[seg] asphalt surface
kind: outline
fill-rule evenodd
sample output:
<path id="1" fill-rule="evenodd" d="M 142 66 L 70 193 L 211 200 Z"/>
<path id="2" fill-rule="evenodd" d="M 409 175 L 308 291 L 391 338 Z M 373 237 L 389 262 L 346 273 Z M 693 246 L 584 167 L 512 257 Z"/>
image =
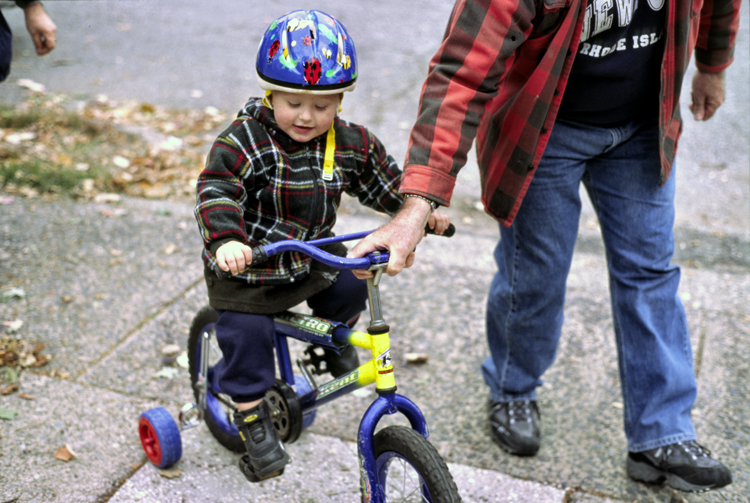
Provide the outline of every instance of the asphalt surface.
<path id="1" fill-rule="evenodd" d="M 564 330 L 557 358 L 540 391 L 543 445 L 536 458 L 517 458 L 503 453 L 490 441 L 486 424 L 486 391 L 478 367 L 486 355 L 483 316 L 486 293 L 494 268 L 491 253 L 497 238 L 496 224 L 479 210 L 476 166 L 468 165 L 461 173 L 449 214 L 460 230 L 453 239 L 427 239 L 419 246 L 417 265 L 397 277 L 384 279 L 383 300 L 386 320 L 390 323 L 399 390 L 420 405 L 430 425 L 432 441 L 447 461 L 465 502 L 750 502 L 750 305 L 750 115 L 747 1 L 743 14 L 735 64 L 727 71 L 727 103 L 709 123 L 694 123 L 687 112 L 687 91 L 683 93 L 685 128 L 679 154 L 675 261 L 683 268 L 681 295 L 687 311 L 699 385 L 694 417 L 700 441 L 733 470 L 734 484 L 720 491 L 683 495 L 665 487 L 637 484 L 625 476 L 626 449 L 603 249 L 591 208 L 585 207 L 569 282 Z M 14 420 L 0 420 L 0 502 L 116 502 L 291 501 L 308 503 L 358 501 L 358 466 L 354 441 L 358 422 L 374 393 L 353 394 L 320 409 L 312 427 L 288 447 L 294 461 L 282 477 L 255 486 L 247 483 L 236 468 L 237 456 L 220 447 L 204 426 L 182 432 L 183 456 L 172 472 L 161 472 L 145 460 L 135 429 L 140 412 L 161 405 L 174 414 L 192 399 L 187 371 L 177 365 L 167 378 L 161 350 L 171 343 L 185 350 L 187 330 L 193 315 L 206 301 L 191 201 L 124 198 L 115 203 L 83 203 L 60 199 L 25 199 L 0 193 L 0 293 L 13 288 L 23 291 L 0 302 L 0 321 L 24 320 L 19 336 L 44 342 L 52 359 L 45 367 L 22 372 L 19 392 L 0 397 L 0 407 L 18 412 Z M 427 62 L 439 42 L 452 3 L 444 0 L 403 2 L 285 1 L 254 3 L 228 0 L 219 7 L 208 2 L 48 2 L 48 9 L 59 28 L 58 49 L 43 59 L 34 55 L 18 9 L 3 10 L 16 35 L 12 75 L 0 88 L 0 102 L 17 103 L 28 92 L 14 83 L 24 77 L 83 101 L 104 93 L 112 100 L 138 100 L 176 108 L 216 107 L 231 112 L 258 91 L 252 73 L 252 60 L 259 36 L 272 19 L 294 8 L 319 8 L 341 18 L 357 44 L 361 70 L 359 88 L 344 101 L 343 117 L 371 126 L 397 159 L 402 159 Z M 346 201 L 336 230 L 340 233 L 377 227 L 383 218 Z M 53 452 L 66 444 L 77 454 L 68 463 L 54 458 Z M 426 353 L 430 360 L 422 365 L 407 364 L 405 353 Z"/>

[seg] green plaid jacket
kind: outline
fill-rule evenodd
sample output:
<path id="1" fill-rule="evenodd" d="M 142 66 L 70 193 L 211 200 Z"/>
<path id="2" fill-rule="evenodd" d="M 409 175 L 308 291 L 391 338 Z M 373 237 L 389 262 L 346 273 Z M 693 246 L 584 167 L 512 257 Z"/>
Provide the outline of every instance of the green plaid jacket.
<path id="1" fill-rule="evenodd" d="M 380 142 L 367 128 L 335 118 L 336 141 L 333 179 L 325 182 L 322 177 L 326 142 L 326 134 L 304 144 L 294 141 L 279 128 L 274 118 L 273 111 L 263 106 L 260 99 L 250 99 L 237 118 L 217 139 L 211 149 L 204 169 L 198 177 L 195 214 L 204 243 L 203 260 L 208 267 L 216 271 L 215 249 L 232 239 L 252 246 L 289 239 L 306 241 L 331 235 L 343 192 L 355 197 L 365 206 L 392 215 L 401 207 L 404 198 L 397 191 L 401 173 L 399 167 Z M 271 258 L 267 264 L 249 269 L 234 277 L 255 285 L 275 285 L 291 283 L 309 275 L 311 258 L 295 252 L 286 252 Z"/>

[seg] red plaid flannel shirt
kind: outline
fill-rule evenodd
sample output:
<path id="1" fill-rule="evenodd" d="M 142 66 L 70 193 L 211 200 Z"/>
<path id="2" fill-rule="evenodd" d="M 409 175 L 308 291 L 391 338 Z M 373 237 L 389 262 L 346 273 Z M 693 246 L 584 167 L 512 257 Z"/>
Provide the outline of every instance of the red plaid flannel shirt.
<path id="1" fill-rule="evenodd" d="M 449 204 L 457 174 L 466 161 L 467 155 L 475 138 L 482 185 L 482 198 L 486 211 L 507 226 L 511 224 L 543 153 L 560 104 L 580 38 L 587 0 L 457 0 L 440 48 L 430 63 L 430 70 L 423 87 L 418 118 L 412 130 L 400 191 L 429 197 L 445 205 Z M 681 129 L 679 98 L 684 75 L 694 48 L 697 67 L 704 72 L 720 72 L 732 62 L 741 0 L 667 0 L 667 37 L 662 69 L 662 90 L 660 111 L 661 181 L 669 177 Z"/>

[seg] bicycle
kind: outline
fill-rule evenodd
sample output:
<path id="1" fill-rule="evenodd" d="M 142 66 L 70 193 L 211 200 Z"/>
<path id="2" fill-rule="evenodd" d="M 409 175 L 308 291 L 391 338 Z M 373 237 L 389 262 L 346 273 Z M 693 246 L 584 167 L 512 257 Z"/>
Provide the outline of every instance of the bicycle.
<path id="1" fill-rule="evenodd" d="M 370 322 L 367 332 L 352 331 L 346 324 L 289 311 L 275 315 L 275 350 L 280 377 L 265 398 L 271 409 L 274 424 L 284 444 L 295 442 L 302 431 L 313 423 L 317 408 L 365 386 L 375 384 L 378 396 L 369 407 L 360 421 L 357 444 L 360 469 L 360 490 L 363 502 L 425 501 L 439 503 L 461 502 L 456 485 L 445 462 L 429 440 L 426 420 L 414 402 L 397 392 L 390 350 L 389 328 L 382 316 L 379 285 L 389 258 L 389 252 L 374 252 L 362 258 L 346 258 L 330 254 L 318 248 L 329 244 L 364 238 L 372 230 L 306 242 L 294 240 L 273 243 L 253 248 L 253 263 L 262 263 L 275 254 L 290 251 L 301 252 L 327 265 L 341 269 L 373 271 L 373 277 L 367 279 Z M 211 350 L 217 313 L 208 306 L 200 310 L 192 320 L 188 342 L 188 365 L 196 402 L 182 406 L 179 417 L 183 430 L 196 427 L 202 420 L 219 443 L 236 453 L 244 452 L 244 445 L 232 420 L 234 406 L 229 398 L 221 393 L 210 365 L 222 355 L 218 348 Z M 138 428 L 142 446 L 150 462 L 161 469 L 178 462 L 182 454 L 180 430 L 169 412 L 161 406 L 140 414 Z M 340 353 L 348 344 L 370 350 L 373 358 L 350 372 L 318 386 L 312 376 L 326 373 L 323 357 L 315 351 L 319 347 Z M 288 343 L 288 337 L 308 343 L 304 356 L 295 359 L 301 375 L 294 375 Z M 393 425 L 374 431 L 384 415 L 403 413 L 411 427 Z M 444 235 L 449 236 L 455 231 L 452 225 Z"/>

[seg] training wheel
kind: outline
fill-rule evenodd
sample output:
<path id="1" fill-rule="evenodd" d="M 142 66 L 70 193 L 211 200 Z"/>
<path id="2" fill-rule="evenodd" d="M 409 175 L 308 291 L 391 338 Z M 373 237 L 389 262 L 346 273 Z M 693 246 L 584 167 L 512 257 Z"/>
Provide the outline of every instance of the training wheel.
<path id="1" fill-rule="evenodd" d="M 160 468 L 167 468 L 180 460 L 182 452 L 180 433 L 176 423 L 169 412 L 164 407 L 155 407 L 144 412 L 139 416 L 138 430 L 142 446 L 147 457 L 151 463 Z"/>

